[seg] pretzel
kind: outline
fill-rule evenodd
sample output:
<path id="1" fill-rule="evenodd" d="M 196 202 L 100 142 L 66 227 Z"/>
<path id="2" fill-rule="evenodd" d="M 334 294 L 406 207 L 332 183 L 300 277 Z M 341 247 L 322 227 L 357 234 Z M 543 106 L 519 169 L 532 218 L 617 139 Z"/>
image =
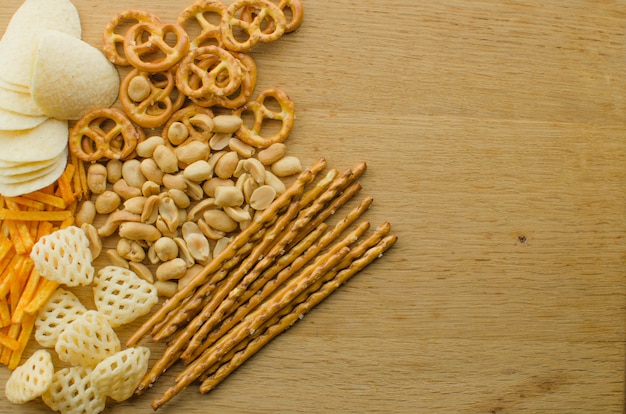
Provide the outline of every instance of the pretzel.
<path id="1" fill-rule="evenodd" d="M 300 0 L 280 0 L 277 5 L 282 10 L 286 17 L 290 17 L 286 24 L 285 29 L 285 33 L 289 33 L 295 31 L 302 23 L 304 16 L 304 11 L 303 6 Z M 256 9 L 250 6 L 242 9 L 241 14 L 241 18 L 247 22 L 252 22 Z M 262 32 L 266 33 L 271 33 L 275 28 L 270 26 L 265 28 Z M 290 16 L 285 11 L 289 8 Z"/>
<path id="2" fill-rule="evenodd" d="M 275 143 L 279 143 L 285 140 L 288 136 L 293 126 L 295 117 L 294 112 L 294 105 L 288 95 L 279 89 L 272 88 L 262 91 L 255 100 L 249 102 L 242 107 L 234 110 L 233 114 L 240 116 L 246 111 L 251 111 L 254 115 L 254 124 L 251 130 L 244 124 L 236 133 L 238 138 L 250 145 L 261 148 L 265 148 Z M 260 135 L 265 119 L 278 120 L 282 122 L 280 130 L 273 135 L 265 137 Z M 281 112 L 272 111 L 265 106 L 264 101 L 268 98 L 273 98 L 278 102 Z"/>
<path id="3" fill-rule="evenodd" d="M 200 106 L 208 107 L 217 106 L 230 109 L 235 109 L 240 107 L 249 102 L 256 86 L 257 76 L 257 68 L 254 59 L 245 53 L 232 53 L 237 59 L 241 67 L 242 76 L 241 85 L 235 93 L 228 96 L 223 96 L 209 95 L 198 98 L 190 98 L 194 103 Z M 195 77 L 191 79 L 192 85 L 199 81 Z"/>
<path id="4" fill-rule="evenodd" d="M 171 70 L 167 70 L 162 72 L 152 73 L 145 72 L 138 69 L 133 69 L 127 75 L 121 83 L 119 96 L 120 102 L 126 113 L 132 120 L 140 126 L 146 128 L 155 128 L 164 124 L 171 116 L 176 111 L 181 108 L 185 100 L 185 95 L 179 92 L 175 87 L 175 73 Z M 146 80 L 149 86 L 149 90 L 144 99 L 137 101 L 131 98 L 132 92 L 128 92 L 132 81 L 138 77 Z M 175 97 L 171 98 L 174 93 Z"/>
<path id="5" fill-rule="evenodd" d="M 221 19 L 227 7 L 220 0 L 196 0 L 184 9 L 178 17 L 176 23 L 180 26 L 184 28 L 187 23 L 193 19 L 201 26 L 201 33 L 191 40 L 190 47 L 192 50 L 198 47 L 205 45 L 208 40 L 213 40 L 212 44 L 221 45 L 221 36 L 220 25 L 211 23 L 206 16 L 208 13 L 216 15 Z"/>
<path id="6" fill-rule="evenodd" d="M 120 66 L 129 66 L 130 64 L 126 58 L 119 53 L 122 51 L 125 40 L 125 34 L 116 33 L 116 30 L 121 26 L 123 22 L 131 21 L 147 23 L 155 25 L 162 25 L 163 23 L 159 17 L 146 11 L 130 9 L 117 14 L 111 19 L 105 28 L 103 35 L 103 52 L 108 59 L 113 63 Z"/>
<path id="7" fill-rule="evenodd" d="M 249 50 L 259 42 L 266 43 L 274 41 L 281 37 L 284 34 L 286 25 L 286 17 L 280 8 L 276 5 L 268 0 L 237 0 L 229 6 L 223 16 L 220 24 L 222 40 L 225 48 L 235 51 L 245 51 Z M 257 12 L 250 21 L 245 20 L 241 12 L 245 7 L 251 7 Z M 238 34 L 242 30 L 248 37 L 244 40 L 240 40 Z M 272 28 L 271 32 L 267 33 L 263 31 L 268 28 Z"/>
<path id="8" fill-rule="evenodd" d="M 72 129 L 69 138 L 69 146 L 72 153 L 78 158 L 87 162 L 93 162 L 102 158 L 117 159 L 125 159 L 132 155 L 138 142 L 142 141 L 145 137 L 142 129 L 134 126 L 122 110 L 114 108 L 100 108 L 90 112 L 80 119 Z M 110 129 L 105 129 L 110 121 L 115 125 Z"/>
<path id="9" fill-rule="evenodd" d="M 175 122 L 179 122 L 183 123 L 189 132 L 189 135 L 185 142 L 192 140 L 199 140 L 206 141 L 210 138 L 211 134 L 201 129 L 194 128 L 194 121 L 193 120 L 194 116 L 203 114 L 213 117 L 213 113 L 210 109 L 191 104 L 182 108 L 177 111 L 172 115 L 164 126 L 162 131 L 162 135 L 168 145 L 172 145 L 169 139 L 169 126 Z"/>
<path id="10" fill-rule="evenodd" d="M 189 38 L 183 28 L 175 24 L 156 24 L 148 22 L 139 22 L 131 27 L 127 33 L 124 42 L 124 49 L 128 62 L 134 67 L 147 72 L 160 72 L 168 70 L 178 63 L 187 53 L 189 49 Z M 175 35 L 176 41 L 173 46 L 168 43 L 166 39 L 171 34 Z"/>
<path id="11" fill-rule="evenodd" d="M 217 46 L 204 46 L 192 50 L 181 62 L 176 74 L 177 87 L 187 96 L 192 97 L 199 98 L 208 94 L 212 94 L 218 96 L 227 96 L 237 90 L 241 84 L 242 78 L 242 72 L 240 63 L 233 55 L 226 50 Z M 196 81 L 193 80 L 195 76 Z"/>

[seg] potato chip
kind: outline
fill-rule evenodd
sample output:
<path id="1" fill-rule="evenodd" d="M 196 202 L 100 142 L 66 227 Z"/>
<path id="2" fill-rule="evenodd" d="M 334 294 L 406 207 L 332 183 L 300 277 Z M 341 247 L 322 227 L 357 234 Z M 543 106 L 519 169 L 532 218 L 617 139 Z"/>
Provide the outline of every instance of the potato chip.
<path id="1" fill-rule="evenodd" d="M 35 50 L 41 34 L 47 30 L 57 30 L 65 32 L 77 38 L 81 37 L 82 32 L 78 12 L 70 0 L 25 0 L 12 17 L 0 42 L 0 76 L 7 83 L 29 87 L 30 83 Z"/>
<path id="2" fill-rule="evenodd" d="M 22 404 L 32 400 L 42 395 L 49 387 L 53 381 L 54 367 L 50 353 L 45 350 L 36 350 L 33 355 L 20 366 L 15 369 L 11 374 L 5 385 L 5 393 L 8 400 L 16 404 Z"/>
<path id="3" fill-rule="evenodd" d="M 76 120 L 92 110 L 111 106 L 117 98 L 119 89 L 119 75 L 115 67 L 104 55 L 100 50 L 81 40 L 59 31 L 50 30 L 43 34 L 38 45 L 32 74 L 31 91 L 34 100 L 38 107 L 47 115 L 54 118 Z"/>
<path id="4" fill-rule="evenodd" d="M 59 370 L 54 373 L 52 383 L 48 389 L 42 396 L 44 403 L 50 407 L 53 411 L 58 411 L 62 414 L 74 414 L 83 413 L 96 414 L 101 412 L 105 409 L 106 403 L 106 396 L 97 393 L 91 381 L 91 375 L 92 370 L 89 368 L 76 366 Z"/>
<path id="5" fill-rule="evenodd" d="M 52 173 L 55 169 L 60 168 L 58 163 L 54 160 L 50 165 L 34 169 L 29 171 L 23 172 L 11 171 L 7 174 L 3 174 L 0 170 L 0 184 L 18 184 L 34 180 L 48 175 Z"/>
<path id="6" fill-rule="evenodd" d="M 55 159 L 41 161 L 29 162 L 19 162 L 17 163 L 0 160 L 0 175 L 6 176 L 15 175 L 35 171 L 48 166 L 55 164 L 59 160 Z"/>
<path id="7" fill-rule="evenodd" d="M 32 129 L 44 123 L 49 118 L 46 116 L 33 116 L 21 114 L 16 112 L 0 108 L 0 131 L 20 131 Z"/>
<path id="8" fill-rule="evenodd" d="M 62 153 L 68 142 L 68 135 L 69 130 L 67 121 L 63 121 L 54 119 L 48 119 L 31 129 L 15 131 L 17 130 L 0 130 L 0 147 L 3 149 L 0 153 L 0 159 L 5 161 L 14 162 L 31 162 L 49 160 L 54 159 Z"/>
<path id="9" fill-rule="evenodd" d="M 36 105 L 29 90 L 26 92 L 20 92 L 7 88 L 0 84 L 0 108 L 20 114 L 32 116 L 43 116 L 44 114 L 42 110 Z"/>
<path id="10" fill-rule="evenodd" d="M 98 393 L 108 396 L 119 402 L 126 400 L 132 396 L 136 388 L 148 369 L 150 353 L 150 349 L 143 346 L 128 348 L 108 357 L 96 365 L 91 375 L 93 385 Z"/>
<path id="11" fill-rule="evenodd" d="M 140 316 L 147 314 L 158 301 L 157 291 L 154 285 L 140 278 L 131 270 L 116 266 L 106 266 L 100 270 L 94 280 L 94 300 L 96 307 L 109 321 L 114 328 L 130 322 Z"/>
<path id="12" fill-rule="evenodd" d="M 105 317 L 100 312 L 93 310 L 88 310 L 67 326 L 59 336 L 56 343 L 55 348 L 60 360 L 74 365 L 78 365 L 86 367 L 93 367 L 109 356 L 114 354 L 121 349 L 121 344 L 117 335 Z"/>
<path id="13" fill-rule="evenodd" d="M 67 159 L 64 152 L 55 161 L 54 166 L 47 173 L 40 176 L 30 176 L 28 180 L 10 183 L 4 183 L 0 182 L 0 195 L 11 197 L 27 194 L 41 189 L 53 183 L 62 175 L 67 163 Z"/>
<path id="14" fill-rule="evenodd" d="M 40 238 L 33 247 L 30 256 L 34 263 L 35 267 L 43 277 L 69 286 L 88 285 L 93 281 L 95 271 L 92 264 L 92 258 L 87 237 L 82 229 L 76 226 L 69 226 L 63 229 L 57 230 Z"/>
<path id="15" fill-rule="evenodd" d="M 42 346 L 52 348 L 56 345 L 58 337 L 65 328 L 87 310 L 75 294 L 62 288 L 58 288 L 49 300 L 40 310 L 35 321 L 35 340 Z"/>

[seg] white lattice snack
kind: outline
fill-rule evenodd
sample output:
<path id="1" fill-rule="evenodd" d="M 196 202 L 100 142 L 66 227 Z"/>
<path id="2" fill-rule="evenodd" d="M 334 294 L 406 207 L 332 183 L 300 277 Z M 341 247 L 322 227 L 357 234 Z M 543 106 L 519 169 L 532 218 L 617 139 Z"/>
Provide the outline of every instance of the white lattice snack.
<path id="1" fill-rule="evenodd" d="M 21 365 L 14 370 L 5 385 L 5 393 L 8 400 L 17 404 L 22 404 L 32 400 L 42 395 L 49 387 L 53 379 L 54 367 L 50 353 L 45 350 L 41 349 L 34 352 L 32 356 Z"/>
<path id="2" fill-rule="evenodd" d="M 93 291 L 96 308 L 107 318 L 114 328 L 130 322 L 138 317 L 148 313 L 158 301 L 157 291 L 154 285 L 140 278 L 131 270 L 116 266 L 106 266 L 100 270 L 94 280 Z"/>
<path id="3" fill-rule="evenodd" d="M 65 328 L 87 310 L 76 295 L 71 292 L 61 288 L 58 288 L 46 304 L 41 308 L 35 321 L 35 339 L 40 345 L 45 347 L 54 348 L 58 337 Z"/>
<path id="4" fill-rule="evenodd" d="M 117 335 L 109 323 L 106 317 L 99 312 L 94 310 L 88 310 L 81 315 L 74 321 L 66 327 L 63 332 L 59 335 L 55 348 L 60 360 L 67 362 L 73 365 L 78 365 L 88 367 L 92 367 L 107 357 L 117 352 L 121 349 L 120 341 Z"/>
<path id="5" fill-rule="evenodd" d="M 63 229 L 58 230 L 40 238 L 34 246 L 30 255 L 38 272 L 46 278 L 68 286 L 89 285 L 93 280 L 95 272 L 92 263 L 92 257 L 89 247 L 89 241 L 83 230 L 76 226 L 69 226 Z"/>
<path id="6" fill-rule="evenodd" d="M 99 363 L 94 369 L 92 373 L 92 382 L 98 393 L 108 396 L 119 402 L 126 400 L 132 396 L 137 386 L 145 374 L 148 368 L 150 353 L 150 349 L 143 346 L 128 348 L 108 357 Z"/>
<path id="7" fill-rule="evenodd" d="M 52 383 L 48 389 L 42 396 L 44 403 L 49 406 L 52 410 L 61 412 L 61 414 L 82 413 L 96 414 L 102 412 L 105 408 L 106 400 L 106 396 L 97 393 L 95 388 L 91 380 L 91 368 L 77 366 L 62 369 L 54 373 Z"/>

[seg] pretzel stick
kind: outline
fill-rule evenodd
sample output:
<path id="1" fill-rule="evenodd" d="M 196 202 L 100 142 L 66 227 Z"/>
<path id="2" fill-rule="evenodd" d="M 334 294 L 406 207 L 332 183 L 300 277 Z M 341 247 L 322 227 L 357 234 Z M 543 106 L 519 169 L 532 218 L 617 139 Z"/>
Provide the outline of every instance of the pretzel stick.
<path id="1" fill-rule="evenodd" d="M 275 315 L 272 319 L 275 323 L 281 317 L 292 311 L 290 310 L 301 302 L 310 294 L 316 291 L 324 283 L 332 279 L 340 271 L 350 266 L 353 261 L 364 255 L 367 250 L 373 247 L 381 241 L 389 232 L 391 228 L 390 223 L 386 222 L 380 226 L 371 234 L 354 246 L 341 263 L 338 264 L 321 279 L 309 288 L 297 298 L 288 306 Z M 237 351 L 242 349 L 255 337 L 261 334 L 260 330 L 253 335 L 245 340 L 239 345 L 223 357 L 221 361 L 215 364 L 204 373 L 200 378 L 201 381 L 217 370 L 221 364 L 230 359 Z M 264 328 L 273 325 L 270 319 L 264 324 Z"/>
<path id="2" fill-rule="evenodd" d="M 181 356 L 184 362 L 189 363 L 194 360 L 197 356 L 223 335 L 253 309 L 258 304 L 317 255 L 333 241 L 365 211 L 372 202 L 372 198 L 367 198 L 358 206 L 354 209 L 329 232 L 322 237 L 319 241 L 310 247 L 288 267 L 283 269 L 270 269 L 261 278 L 257 280 L 239 297 L 235 298 L 229 303 L 225 302 L 223 312 L 216 312 L 206 324 L 196 332 L 186 351 Z M 345 240 L 358 237 L 366 231 L 370 224 L 365 223 L 358 227 Z M 248 302 L 237 307 L 237 303 Z M 210 331 L 216 327 L 220 324 L 218 328 L 212 332 Z M 224 320 L 230 313 L 234 314 Z M 276 278 L 271 280 L 276 274 Z"/>
<path id="3" fill-rule="evenodd" d="M 256 309 L 226 335 L 210 348 L 205 351 L 201 356 L 178 375 L 176 384 L 165 391 L 162 397 L 153 401 L 152 406 L 155 410 L 164 404 L 185 388 L 208 368 L 251 333 L 257 329 L 273 314 L 286 305 L 303 290 L 318 279 L 337 263 L 350 251 L 347 247 L 331 257 L 320 256 L 315 264 L 303 271 L 300 277 L 293 279 L 281 290 L 281 294 L 274 296 Z"/>
<path id="4" fill-rule="evenodd" d="M 202 285 L 207 281 L 207 277 L 216 271 L 223 263 L 234 255 L 238 248 L 245 244 L 266 222 L 271 220 L 282 208 L 290 203 L 292 199 L 301 195 L 305 186 L 314 180 L 318 173 L 326 167 L 326 162 L 324 158 L 319 158 L 312 166 L 300 173 L 296 180 L 267 208 L 261 214 L 256 217 L 248 227 L 232 239 L 227 247 L 216 257 L 207 264 L 189 283 L 170 298 L 149 318 L 135 332 L 127 341 L 127 346 L 133 346 L 151 330 L 153 326 L 163 319 L 188 297 L 189 297 L 196 288 Z"/>
<path id="5" fill-rule="evenodd" d="M 333 278 L 311 293 L 307 292 L 295 300 L 306 299 L 294 307 L 292 311 L 275 322 L 268 326 L 264 332 L 249 342 L 245 349 L 236 353 L 230 360 L 222 365 L 210 376 L 204 379 L 199 389 L 201 393 L 207 393 L 213 389 L 231 373 L 240 366 L 274 338 L 289 328 L 314 307 L 331 294 L 349 279 L 372 262 L 394 244 L 397 239 L 395 235 L 387 237 L 366 252 L 363 257 L 352 262 L 350 266 L 340 272 Z"/>

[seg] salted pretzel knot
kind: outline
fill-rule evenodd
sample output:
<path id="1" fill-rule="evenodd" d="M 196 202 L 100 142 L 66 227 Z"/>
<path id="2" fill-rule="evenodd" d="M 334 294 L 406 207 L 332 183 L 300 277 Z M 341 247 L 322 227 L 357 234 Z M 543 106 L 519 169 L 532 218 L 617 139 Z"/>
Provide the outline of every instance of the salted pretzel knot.
<path id="1" fill-rule="evenodd" d="M 93 162 L 102 158 L 115 159 L 125 159 L 132 155 L 138 143 L 144 139 L 144 134 L 141 129 L 135 127 L 123 111 L 115 108 L 101 108 L 90 111 L 77 122 L 70 132 L 69 141 L 70 152 L 82 160 L 88 162 Z"/>
<path id="2" fill-rule="evenodd" d="M 170 70 L 154 73 L 144 72 L 133 68 L 121 82 L 119 96 L 120 102 L 126 113 L 139 126 L 147 128 L 155 128 L 164 124 L 174 112 L 181 108 L 185 100 L 185 96 L 176 89 L 174 71 Z"/>
<path id="3" fill-rule="evenodd" d="M 174 24 L 163 24 L 159 25 L 145 22 L 139 22 L 131 27 L 127 32 L 124 43 L 124 49 L 128 62 L 134 67 L 146 72 L 159 72 L 168 70 L 178 63 L 187 53 L 189 49 L 189 38 L 186 32 L 181 26 Z M 175 45 L 170 45 L 166 39 L 172 33 L 176 40 Z"/>
<path id="4" fill-rule="evenodd" d="M 184 28 L 189 21 L 195 20 L 199 25 L 201 30 L 199 34 L 191 40 L 190 49 L 194 49 L 207 44 L 206 42 L 212 39 L 212 44 L 219 46 L 221 45 L 221 38 L 220 25 L 210 22 L 207 16 L 212 14 L 221 19 L 227 7 L 219 0 L 196 0 L 183 10 L 177 19 L 177 24 Z"/>
<path id="5" fill-rule="evenodd" d="M 226 96 L 236 91 L 242 83 L 242 75 L 241 66 L 237 60 L 231 53 L 224 49 L 217 46 L 202 46 L 191 51 L 181 62 L 177 71 L 176 78 L 178 88 L 186 95 L 193 98 L 199 98 L 208 94 L 212 94 L 218 96 Z M 199 84 L 193 81 L 193 77 L 199 78 Z"/>
<path id="6" fill-rule="evenodd" d="M 277 5 L 285 14 L 287 20 L 285 28 L 285 33 L 290 33 L 296 30 L 302 23 L 304 16 L 304 9 L 301 0 L 280 0 Z M 241 12 L 241 18 L 247 22 L 251 22 L 256 11 L 253 7 L 245 7 Z M 275 29 L 272 27 L 267 27 L 262 31 L 265 33 L 270 33 Z M 289 16 L 284 12 L 288 10 L 292 14 Z"/>
<path id="7" fill-rule="evenodd" d="M 255 100 L 249 102 L 242 107 L 233 111 L 233 114 L 241 116 L 243 112 L 250 111 L 254 116 L 254 124 L 250 130 L 244 123 L 236 133 L 237 137 L 250 145 L 260 148 L 268 147 L 273 144 L 282 142 L 287 138 L 292 129 L 295 117 L 294 104 L 287 94 L 279 89 L 271 88 L 263 91 L 257 96 Z M 263 124 L 267 120 L 276 120 L 281 121 L 281 129 L 273 135 L 265 136 L 261 135 Z M 274 98 L 280 107 L 280 112 L 271 110 L 266 107 L 264 103 L 267 98 Z"/>
<path id="8" fill-rule="evenodd" d="M 229 6 L 224 14 L 220 23 L 222 40 L 225 48 L 234 51 L 247 51 L 260 42 L 264 43 L 271 42 L 278 39 L 284 34 L 286 25 L 286 18 L 282 10 L 276 5 L 268 0 L 237 0 Z M 241 16 L 242 9 L 248 7 L 252 7 L 255 13 L 251 21 L 248 21 Z M 245 40 L 240 40 L 237 34 L 240 30 L 248 36 Z M 274 30 L 265 34 L 264 29 L 270 27 Z"/>
<path id="9" fill-rule="evenodd" d="M 212 131 L 205 130 L 206 124 L 204 119 L 206 116 L 213 118 L 213 112 L 208 108 L 198 106 L 192 104 L 176 111 L 163 127 L 162 135 L 168 145 L 172 145 L 169 136 L 169 130 L 171 125 L 176 122 L 182 123 L 186 128 L 189 133 L 188 138 L 183 142 L 188 142 L 192 140 L 208 141 L 212 135 Z"/>
<path id="10" fill-rule="evenodd" d="M 241 66 L 242 76 L 241 86 L 235 93 L 227 96 L 219 96 L 211 94 L 203 96 L 199 98 L 190 98 L 196 104 L 205 107 L 219 106 L 224 108 L 233 109 L 241 107 L 249 101 L 255 89 L 257 80 L 257 68 L 254 59 L 245 53 L 233 53 Z M 192 87 L 196 87 L 199 79 L 195 77 L 191 80 Z"/>
<path id="11" fill-rule="evenodd" d="M 117 14 L 110 20 L 105 28 L 103 35 L 103 52 L 108 59 L 113 63 L 120 66 L 129 66 L 130 64 L 126 58 L 119 53 L 123 50 L 124 41 L 125 43 L 126 33 L 117 33 L 118 28 L 125 22 L 130 21 L 149 23 L 153 25 L 162 25 L 163 23 L 159 17 L 146 11 L 141 10 L 129 9 Z"/>

